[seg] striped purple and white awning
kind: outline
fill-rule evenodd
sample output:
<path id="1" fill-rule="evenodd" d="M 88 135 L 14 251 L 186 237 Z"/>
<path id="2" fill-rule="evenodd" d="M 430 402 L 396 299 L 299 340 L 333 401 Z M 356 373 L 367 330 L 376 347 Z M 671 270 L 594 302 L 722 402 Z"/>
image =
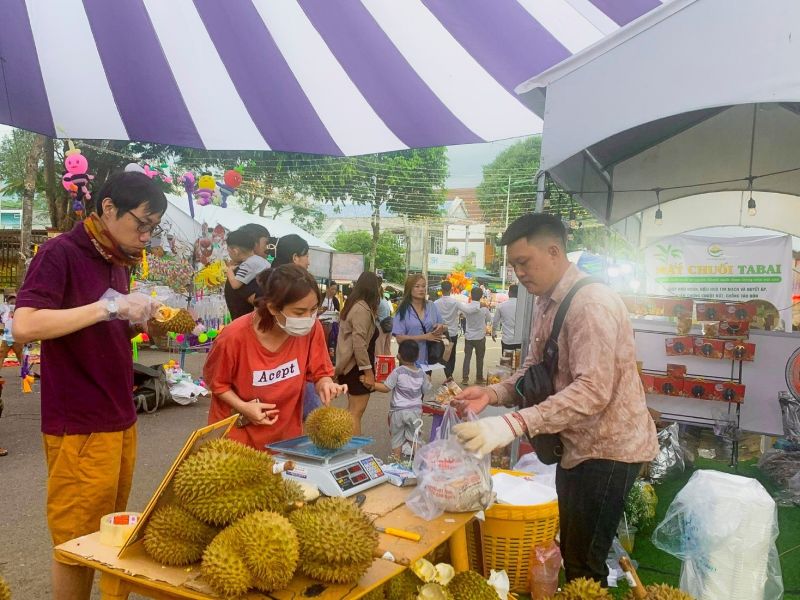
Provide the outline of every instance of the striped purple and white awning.
<path id="1" fill-rule="evenodd" d="M 656 0 L 0 0 L 0 123 L 59 137 L 138 140 L 210 149 L 267 149 L 341 155 L 353 155 L 401 149 L 488 141 L 541 132 L 541 121 L 516 98 L 513 88 L 661 4 Z"/>

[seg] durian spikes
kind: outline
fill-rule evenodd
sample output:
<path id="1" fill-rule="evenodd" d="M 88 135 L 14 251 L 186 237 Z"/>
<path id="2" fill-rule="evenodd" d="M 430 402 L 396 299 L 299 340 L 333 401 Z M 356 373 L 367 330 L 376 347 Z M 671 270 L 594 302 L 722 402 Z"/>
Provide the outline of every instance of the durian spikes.
<path id="1" fill-rule="evenodd" d="M 655 585 L 650 585 L 646 586 L 647 598 L 649 600 L 694 600 L 694 598 L 681 590 L 675 588 L 665 584 L 659 584 Z M 632 600 L 635 598 L 632 591 L 629 591 L 624 600 Z"/>
<path id="2" fill-rule="evenodd" d="M 378 545 L 378 536 L 368 517 L 350 500 L 343 498 L 325 498 L 290 513 L 289 519 L 296 529 L 300 545 L 300 555 L 299 570 L 307 576 L 329 583 L 355 583 L 367 570 L 372 562 L 374 553 Z"/>
<path id="3" fill-rule="evenodd" d="M 316 446 L 326 449 L 338 449 L 347 444 L 353 436 L 354 426 L 354 421 L 350 411 L 343 409 L 329 406 L 317 408 L 309 414 L 305 424 L 307 435 Z"/>
<path id="4" fill-rule="evenodd" d="M 466 600 L 499 600 L 499 596 L 495 590 L 487 581 L 483 576 L 473 571 L 464 571 L 456 574 L 447 586 L 447 590 L 454 598 Z"/>
<path id="5" fill-rule="evenodd" d="M 183 566 L 199 561 L 205 549 L 217 534 L 217 530 L 201 521 L 179 506 L 169 505 L 160 508 L 154 512 L 147 524 L 144 534 L 144 547 L 148 554 L 155 560 L 165 565 L 176 566 Z"/>
<path id="6" fill-rule="evenodd" d="M 217 535 L 205 551 L 201 568 L 202 575 L 216 593 L 227 597 L 241 595 L 251 588 L 266 592 L 286 587 L 293 577 L 299 557 L 299 546 L 295 531 L 287 519 L 278 513 L 259 511 L 244 517 Z"/>
<path id="7" fill-rule="evenodd" d="M 564 586 L 553 598 L 553 600 L 611 600 L 612 597 L 606 588 L 602 588 L 600 584 L 593 580 L 585 578 L 579 578 L 571 581 Z"/>
<path id="8" fill-rule="evenodd" d="M 218 526 L 224 526 L 246 515 L 259 510 L 272 510 L 284 513 L 288 506 L 283 478 L 272 473 L 273 461 L 269 454 L 255 450 L 228 439 L 218 439 L 206 444 L 196 453 L 185 460 L 175 474 L 173 488 L 183 507 L 202 521 Z"/>
<path id="9" fill-rule="evenodd" d="M 406 600 L 410 598 L 415 598 L 419 588 L 423 585 L 423 581 L 412 572 L 411 569 L 407 569 L 402 572 L 388 581 L 384 586 L 384 592 L 386 600 Z"/>

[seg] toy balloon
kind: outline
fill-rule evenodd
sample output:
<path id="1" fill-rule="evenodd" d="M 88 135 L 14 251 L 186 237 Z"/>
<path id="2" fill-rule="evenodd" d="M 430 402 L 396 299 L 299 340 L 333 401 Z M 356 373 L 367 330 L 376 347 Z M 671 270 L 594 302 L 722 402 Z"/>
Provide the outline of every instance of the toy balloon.
<path id="1" fill-rule="evenodd" d="M 213 339 L 217 337 L 218 335 L 218 331 L 215 329 L 209 329 L 207 333 L 207 335 L 209 339 Z"/>
<path id="2" fill-rule="evenodd" d="M 180 183 L 183 185 L 188 197 L 189 207 L 190 211 L 190 215 L 193 219 L 195 215 L 193 198 L 193 194 L 195 186 L 195 175 L 191 172 L 185 172 L 180 179 Z"/>
<path id="3" fill-rule="evenodd" d="M 201 343 L 206 343 L 208 340 L 209 339 L 207 334 L 203 333 L 198 336 L 198 341 Z"/>
<path id="4" fill-rule="evenodd" d="M 142 341 L 147 342 L 150 340 L 149 335 L 146 333 L 144 332 L 140 334 L 142 339 Z"/>
<path id="5" fill-rule="evenodd" d="M 198 205 L 204 206 L 210 204 L 216 187 L 216 182 L 210 173 L 203 173 L 197 181 L 197 187 L 194 193 L 197 199 L 196 201 Z"/>
<path id="6" fill-rule="evenodd" d="M 182 344 L 183 343 L 185 339 L 185 335 L 183 334 L 177 334 L 175 339 L 176 339 L 177 342 Z"/>
<path id="7" fill-rule="evenodd" d="M 175 339 L 177 336 L 178 335 L 174 332 L 168 332 L 168 337 L 171 339 Z"/>
<path id="8" fill-rule="evenodd" d="M 88 174 L 88 161 L 74 145 L 70 139 L 69 144 L 70 149 L 65 152 L 64 166 L 66 170 L 62 177 L 62 186 L 69 191 L 74 201 L 72 206 L 79 218 L 82 218 L 84 211 L 86 202 L 92 198 L 88 188 L 88 184 L 94 177 Z"/>

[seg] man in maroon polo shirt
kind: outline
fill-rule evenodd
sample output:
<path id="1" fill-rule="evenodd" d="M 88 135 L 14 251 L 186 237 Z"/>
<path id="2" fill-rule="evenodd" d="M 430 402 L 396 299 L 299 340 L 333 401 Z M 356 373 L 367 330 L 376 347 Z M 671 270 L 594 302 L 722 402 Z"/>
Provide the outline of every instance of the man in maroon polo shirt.
<path id="1" fill-rule="evenodd" d="M 33 260 L 18 296 L 12 334 L 21 344 L 42 339 L 42 429 L 48 469 L 47 502 L 48 525 L 55 545 L 98 530 L 102 515 L 125 509 L 132 479 L 136 448 L 136 414 L 132 396 L 133 374 L 130 323 L 145 323 L 158 308 L 154 300 L 141 293 L 129 293 L 130 269 L 137 264 L 147 243 L 157 230 L 168 201 L 156 184 L 143 173 L 129 172 L 111 175 L 96 196 L 98 209 L 68 232 L 44 244 Z M 59 600 L 88 600 L 91 594 L 93 571 L 79 566 L 53 561 L 53 597 Z"/>

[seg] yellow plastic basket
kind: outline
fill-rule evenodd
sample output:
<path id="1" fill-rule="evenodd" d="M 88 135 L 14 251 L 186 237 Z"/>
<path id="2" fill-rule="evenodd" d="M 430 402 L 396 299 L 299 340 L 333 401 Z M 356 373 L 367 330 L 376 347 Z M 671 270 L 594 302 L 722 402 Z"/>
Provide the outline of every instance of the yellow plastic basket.
<path id="1" fill-rule="evenodd" d="M 490 570 L 505 570 L 509 577 L 511 590 L 515 592 L 528 592 L 529 588 L 528 580 L 531 554 L 536 545 L 547 545 L 554 540 L 559 528 L 559 516 L 557 500 L 545 504 L 522 506 L 501 505 L 497 504 L 486 510 L 484 523 L 475 520 L 477 527 L 467 526 L 468 548 L 471 568 L 488 576 Z M 515 471 L 492 469 L 492 474 L 501 473 L 524 477 L 531 474 Z"/>

